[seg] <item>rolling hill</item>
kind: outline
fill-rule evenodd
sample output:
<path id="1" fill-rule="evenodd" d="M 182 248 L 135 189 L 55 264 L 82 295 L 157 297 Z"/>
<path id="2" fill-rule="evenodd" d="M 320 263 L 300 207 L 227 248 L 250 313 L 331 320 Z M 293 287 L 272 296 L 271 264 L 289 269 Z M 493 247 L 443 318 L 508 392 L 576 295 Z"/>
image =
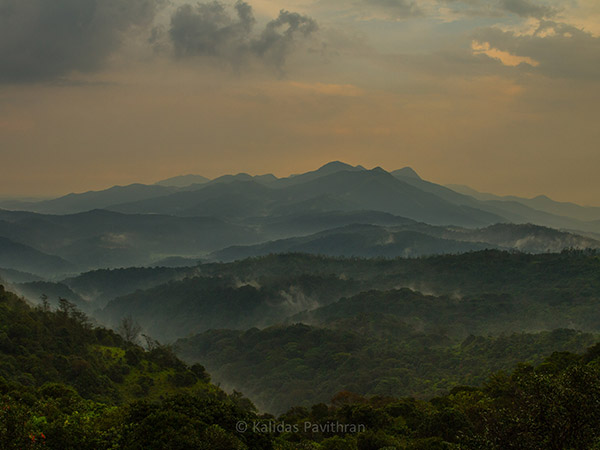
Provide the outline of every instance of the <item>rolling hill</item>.
<path id="1" fill-rule="evenodd" d="M 527 198 L 509 195 L 503 196 L 479 192 L 467 186 L 452 184 L 446 187 L 454 191 L 482 201 L 496 201 L 508 203 L 516 202 L 533 209 L 553 215 L 567 217 L 583 222 L 590 222 L 600 220 L 600 207 L 583 206 L 570 202 L 559 202 L 551 199 L 545 195 L 541 195 L 531 198 Z"/>
<path id="2" fill-rule="evenodd" d="M 72 193 L 59 198 L 37 202 L 12 202 L 10 205 L 11 209 L 30 211 L 39 213 L 58 214 L 70 214 L 97 209 L 102 209 L 114 204 L 129 201 L 137 201 L 149 198 L 155 198 L 166 195 L 175 190 L 175 188 L 156 185 L 145 185 L 137 183 L 126 186 L 114 186 L 108 189 L 100 191 L 91 191 L 83 193 Z"/>
<path id="3" fill-rule="evenodd" d="M 466 252 L 487 249 L 517 250 L 532 253 L 559 252 L 565 249 L 600 249 L 600 241 L 570 233 L 558 231 L 550 228 L 531 225 L 496 224 L 482 229 L 471 229 L 455 227 L 438 227 L 406 220 L 404 225 L 396 226 L 352 225 L 331 229 L 307 236 L 284 239 L 250 246 L 233 246 L 210 254 L 207 258 L 219 261 L 228 261 L 277 253 L 303 253 L 347 257 L 414 257 L 437 254 Z"/>
<path id="4" fill-rule="evenodd" d="M 80 272 L 97 268 L 137 266 L 150 264 L 159 259 L 170 256 L 187 256 L 196 258 L 209 252 L 217 250 L 234 242 L 250 244 L 262 241 L 259 235 L 253 228 L 232 224 L 212 217 L 194 217 L 186 218 L 161 215 L 123 214 L 102 210 L 97 210 L 70 215 L 45 215 L 27 212 L 13 212 L 0 210 L 0 236 L 16 241 L 25 242 L 43 252 L 59 256 L 73 263 L 67 270 Z M 5 252 L 4 262 L 7 268 L 41 273 L 30 269 Z M 64 262 L 55 264 L 54 274 L 63 270 Z M 31 261 L 36 260 L 31 253 Z"/>
<path id="5" fill-rule="evenodd" d="M 68 273 L 76 270 L 76 266 L 68 261 L 58 256 L 45 253 L 29 246 L 14 241 L 4 237 L 0 237 L 0 267 L 31 273 L 44 276 L 51 276 Z"/>
<path id="6" fill-rule="evenodd" d="M 488 250 L 457 255 L 444 255 L 410 259 L 388 259 L 329 258 L 302 254 L 280 254 L 223 264 L 207 263 L 196 267 L 194 277 L 171 281 L 148 289 L 131 293 L 110 301 L 97 317 L 112 325 L 129 315 L 135 317 L 148 333 L 160 339 L 170 340 L 211 329 L 229 328 L 244 329 L 274 325 L 285 320 L 318 324 L 335 313 L 339 319 L 370 311 L 408 318 L 423 326 L 442 327 L 450 319 L 456 326 L 453 333 L 464 337 L 470 333 L 527 331 L 535 331 L 574 326 L 582 330 L 600 332 L 600 316 L 596 307 L 600 295 L 599 260 L 596 253 L 584 251 L 534 255 Z M 409 295 L 411 302 L 403 302 L 411 291 L 420 291 Z"/>

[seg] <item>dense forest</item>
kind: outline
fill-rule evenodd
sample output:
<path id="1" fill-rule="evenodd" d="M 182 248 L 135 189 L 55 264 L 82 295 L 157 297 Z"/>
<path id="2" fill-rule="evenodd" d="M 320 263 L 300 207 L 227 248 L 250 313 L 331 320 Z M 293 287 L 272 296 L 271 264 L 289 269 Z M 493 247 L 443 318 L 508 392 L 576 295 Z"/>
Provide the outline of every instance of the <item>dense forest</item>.
<path id="1" fill-rule="evenodd" d="M 71 303 L 63 299 L 55 311 L 45 302 L 34 309 L 0 285 L 0 449 L 49 448 L 53 449 L 172 448 L 258 448 L 252 442 L 268 441 L 268 437 L 255 435 L 251 432 L 236 437 L 232 433 L 232 424 L 249 417 L 254 408 L 250 402 L 238 393 L 229 396 L 210 382 L 210 377 L 201 365 L 188 366 L 175 356 L 171 348 L 147 337 L 144 348 L 136 344 L 137 335 L 134 328 L 129 329 L 130 333 L 123 333 L 129 340 L 110 330 L 92 325 L 88 318 Z"/>
<path id="2" fill-rule="evenodd" d="M 243 330 L 274 325 L 284 322 L 318 324 L 329 317 L 355 315 L 364 310 L 385 312 L 389 307 L 395 315 L 416 317 L 425 326 L 445 327 L 464 338 L 470 334 L 505 333 L 571 328 L 600 333 L 600 312 L 596 306 L 600 293 L 600 257 L 595 251 L 566 251 L 554 254 L 529 254 L 487 250 L 456 255 L 389 259 L 337 258 L 300 254 L 281 254 L 247 259 L 226 264 L 206 263 L 196 266 L 194 272 L 175 271 L 170 282 L 121 296 L 111 301 L 95 316 L 114 326 L 125 316 L 132 315 L 148 333 L 159 340 L 170 341 L 208 330 L 226 328 Z M 112 285 L 119 285 L 122 273 L 97 272 L 97 277 Z M 82 278 L 76 286 L 74 279 L 68 282 L 77 292 L 83 288 Z M 146 269 L 137 275 L 143 279 L 151 273 Z M 87 275 L 87 283 L 93 282 L 93 276 Z"/>
<path id="3" fill-rule="evenodd" d="M 503 371 L 493 374 L 479 387 L 457 386 L 448 393 L 428 400 L 392 397 L 384 393 L 367 397 L 348 391 L 340 391 L 328 401 L 309 406 L 292 407 L 278 417 L 258 413 L 252 403 L 238 392 L 228 395 L 209 381 L 209 376 L 201 365 L 187 366 L 173 354 L 172 349 L 149 338 L 144 348 L 109 330 L 91 325 L 87 317 L 66 300 L 55 311 L 45 303 L 34 308 L 2 287 L 0 293 L 0 449 L 209 449 L 213 450 L 254 449 L 374 450 L 385 448 L 412 449 L 588 449 L 600 446 L 600 345 L 593 345 L 581 353 L 553 352 L 536 365 L 518 364 L 512 372 Z M 564 331 L 536 337 L 517 336 L 513 344 L 518 347 L 537 342 L 541 350 L 553 342 L 569 340 L 582 344 L 586 337 L 574 332 Z M 492 352 L 495 343 L 475 338 L 465 343 L 465 347 L 476 345 L 488 346 Z M 136 333 L 122 333 L 132 341 Z"/>
<path id="4" fill-rule="evenodd" d="M 244 332 L 228 330 L 209 331 L 197 336 L 177 342 L 178 355 L 189 362 L 201 361 L 218 381 L 244 392 L 263 410 L 280 413 L 295 405 L 308 405 L 329 400 L 337 391 L 344 390 L 366 396 L 410 396 L 423 399 L 441 395 L 460 385 L 482 385 L 491 372 L 513 367 L 520 362 L 539 363 L 548 355 L 555 351 L 581 352 L 598 340 L 598 336 L 564 329 L 534 334 L 521 333 L 495 337 L 472 335 L 461 341 L 451 339 L 440 330 L 438 334 L 420 333 L 391 316 L 376 318 L 361 316 L 329 328 L 310 327 L 302 324 L 272 327 L 263 330 L 253 329 Z"/>

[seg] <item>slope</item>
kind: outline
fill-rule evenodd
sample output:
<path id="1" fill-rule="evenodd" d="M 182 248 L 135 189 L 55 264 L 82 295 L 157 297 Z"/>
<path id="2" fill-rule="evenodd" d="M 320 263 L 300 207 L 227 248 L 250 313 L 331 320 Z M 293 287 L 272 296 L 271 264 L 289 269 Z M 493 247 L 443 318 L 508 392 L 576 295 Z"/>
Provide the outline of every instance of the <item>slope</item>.
<path id="1" fill-rule="evenodd" d="M 0 267 L 31 273 L 43 276 L 51 276 L 68 273 L 76 269 L 73 264 L 58 256 L 48 254 L 26 245 L 14 241 L 5 237 L 0 237 Z"/>
<path id="2" fill-rule="evenodd" d="M 218 261 L 230 261 L 275 253 L 291 253 L 295 252 L 347 257 L 413 257 L 449 253 L 461 253 L 492 248 L 517 250 L 534 253 L 559 252 L 565 249 L 587 249 L 600 248 L 600 241 L 570 233 L 558 231 L 550 228 L 530 225 L 499 224 L 480 229 L 471 229 L 455 227 L 441 227 L 405 220 L 403 225 L 389 226 L 362 225 L 356 224 L 332 229 L 307 236 L 284 239 L 250 246 L 233 246 L 212 253 L 206 258 Z M 369 224 L 370 215 L 362 216 L 350 214 L 346 215 Z M 390 220 L 395 216 L 379 218 Z M 401 218 L 396 218 L 396 222 L 401 222 Z"/>

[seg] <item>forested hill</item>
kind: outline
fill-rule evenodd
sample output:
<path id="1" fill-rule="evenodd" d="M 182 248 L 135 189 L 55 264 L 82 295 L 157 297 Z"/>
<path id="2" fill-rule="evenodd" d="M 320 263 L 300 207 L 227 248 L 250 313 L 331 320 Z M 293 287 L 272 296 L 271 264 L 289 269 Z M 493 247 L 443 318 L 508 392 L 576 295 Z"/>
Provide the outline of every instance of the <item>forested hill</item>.
<path id="1" fill-rule="evenodd" d="M 451 325 L 460 324 L 463 335 L 483 333 L 488 325 L 494 324 L 494 332 L 532 331 L 570 328 L 600 332 L 600 312 L 596 306 L 600 295 L 600 258 L 595 252 L 575 251 L 536 255 L 489 250 L 458 255 L 447 255 L 410 259 L 378 259 L 336 258 L 297 254 L 272 255 L 224 264 L 202 264 L 196 267 L 195 277 L 167 283 L 120 297 L 109 303 L 99 316 L 108 323 L 116 324 L 123 316 L 132 315 L 152 336 L 170 341 L 210 329 L 231 328 L 240 330 L 279 324 L 292 315 L 294 320 L 314 324 L 321 316 L 334 314 L 325 309 L 314 309 L 332 304 L 337 314 L 357 312 L 360 308 L 372 310 L 393 307 L 399 315 L 407 312 L 424 320 L 429 324 L 440 324 L 452 317 Z M 428 311 L 419 311 L 419 301 L 413 301 L 415 308 L 409 311 L 405 296 L 396 292 L 405 287 L 424 294 L 418 299 L 431 306 Z M 294 315 L 305 310 L 316 310 L 299 316 Z M 364 294 L 375 289 L 373 294 Z"/>
<path id="2" fill-rule="evenodd" d="M 400 449 L 489 450 L 594 449 L 600 444 L 600 346 L 596 345 L 579 354 L 564 352 L 553 353 L 536 366 L 521 364 L 512 373 L 502 372 L 493 375 L 479 388 L 463 386 L 428 401 L 394 397 L 383 394 L 366 397 L 347 391 L 336 394 L 330 401 L 306 407 L 294 407 L 278 417 L 257 414 L 250 401 L 237 392 L 229 395 L 207 382 L 207 374 L 198 366 L 189 368 L 175 358 L 169 348 L 155 343 L 145 350 L 124 340 L 113 332 L 90 325 L 86 317 L 64 301 L 59 311 L 51 312 L 42 307 L 33 309 L 14 295 L 0 288 L 0 449 L 103 450 L 181 450 L 363 450 Z M 465 344 L 465 351 L 482 343 L 471 340 Z M 551 339 L 568 337 L 569 333 Z"/>
<path id="3" fill-rule="evenodd" d="M 200 365 L 188 366 L 176 357 L 170 348 L 148 338 L 146 349 L 124 339 L 113 331 L 93 326 L 85 315 L 64 299 L 56 311 L 51 311 L 47 305 L 33 308 L 0 285 L 0 449 L 48 448 L 57 450 L 171 448 L 272 448 L 250 445 L 265 439 L 251 432 L 235 437 L 233 425 L 238 421 L 253 416 L 253 405 L 238 393 L 230 397 L 208 381 L 210 377 Z"/>
<path id="4" fill-rule="evenodd" d="M 328 327 L 317 327 L 300 324 L 270 327 L 263 330 L 253 329 L 244 332 L 233 330 L 212 330 L 177 342 L 178 354 L 189 362 L 201 361 L 218 381 L 244 392 L 262 409 L 274 413 L 282 413 L 295 405 L 309 406 L 316 403 L 325 402 L 342 389 L 361 395 L 409 396 L 424 399 L 444 394 L 460 385 L 482 385 L 491 373 L 501 370 L 510 370 L 519 362 L 539 363 L 548 355 L 556 351 L 581 352 L 593 344 L 599 336 L 566 329 L 537 333 L 516 333 L 502 336 L 472 335 L 462 339 L 449 339 L 443 326 L 436 327 L 438 331 L 418 332 L 406 321 L 390 315 L 363 314 L 334 324 Z"/>
<path id="5" fill-rule="evenodd" d="M 175 357 L 170 348 L 151 341 L 149 352 L 134 344 L 126 341 L 114 331 L 93 326 L 88 317 L 67 300 L 61 300 L 56 311 L 51 311 L 47 304 L 32 309 L 22 300 L 2 288 L 0 295 L 0 377 L 22 387 L 42 386 L 46 383 L 60 383 L 70 386 L 87 399 L 114 404 L 118 404 L 149 395 L 155 397 L 176 391 L 180 384 L 210 391 L 210 386 L 196 381 L 205 381 L 207 376 L 199 365 L 191 369 Z"/>

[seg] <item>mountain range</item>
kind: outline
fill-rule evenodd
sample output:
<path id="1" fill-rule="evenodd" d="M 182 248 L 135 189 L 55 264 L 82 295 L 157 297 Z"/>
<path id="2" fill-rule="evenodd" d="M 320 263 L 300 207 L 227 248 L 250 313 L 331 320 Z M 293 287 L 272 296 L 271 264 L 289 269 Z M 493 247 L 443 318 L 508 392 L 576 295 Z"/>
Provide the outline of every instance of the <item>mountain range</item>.
<path id="1" fill-rule="evenodd" d="M 600 208 L 557 202 L 545 197 L 530 199 L 482 194 L 465 187 L 445 186 L 424 180 L 410 167 L 388 172 L 380 168 L 368 169 L 335 161 L 309 172 L 280 178 L 270 174 L 257 176 L 246 174 L 226 175 L 210 180 L 199 175 L 183 175 L 160 181 L 152 185 L 134 184 L 36 202 L 0 202 L 0 267 L 57 279 L 89 270 L 135 266 L 168 265 L 191 265 L 200 260 L 228 260 L 277 252 L 308 252 L 335 256 L 390 257 L 453 253 L 489 248 L 534 252 L 559 251 L 565 248 L 598 248 L 600 235 Z"/>

